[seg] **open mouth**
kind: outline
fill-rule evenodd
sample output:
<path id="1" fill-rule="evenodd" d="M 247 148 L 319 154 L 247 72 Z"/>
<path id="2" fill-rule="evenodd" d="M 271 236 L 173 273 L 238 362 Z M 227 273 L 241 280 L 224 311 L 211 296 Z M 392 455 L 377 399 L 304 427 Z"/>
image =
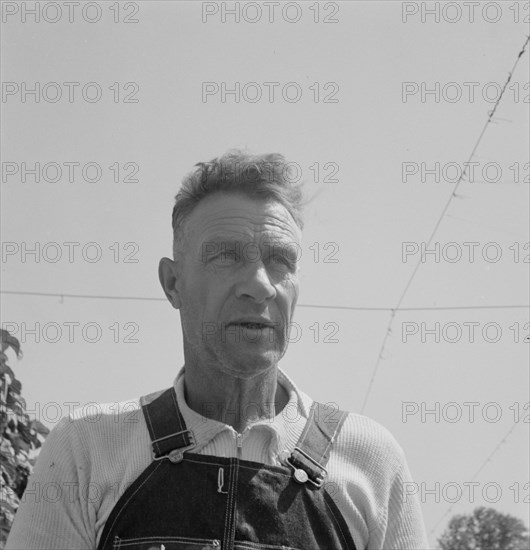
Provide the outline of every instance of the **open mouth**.
<path id="1" fill-rule="evenodd" d="M 261 330 L 267 328 L 273 328 L 269 325 L 258 323 L 242 322 L 244 323 L 237 323 L 237 325 L 250 329 Z"/>

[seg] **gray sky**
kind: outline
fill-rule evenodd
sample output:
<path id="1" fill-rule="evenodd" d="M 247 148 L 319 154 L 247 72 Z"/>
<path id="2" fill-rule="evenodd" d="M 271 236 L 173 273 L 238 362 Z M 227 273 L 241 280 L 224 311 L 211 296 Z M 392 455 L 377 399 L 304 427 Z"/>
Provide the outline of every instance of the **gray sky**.
<path id="1" fill-rule="evenodd" d="M 3 290 L 11 291 L 153 298 L 149 301 L 69 298 L 2 294 L 3 324 L 21 340 L 25 359 L 14 365 L 30 408 L 51 427 L 57 412 L 68 413 L 68 403 L 117 402 L 169 386 L 183 361 L 179 315 L 164 301 L 157 277 L 158 258 L 171 255 L 170 209 L 181 179 L 197 162 L 208 160 L 235 146 L 258 152 L 281 152 L 298 165 L 313 201 L 307 206 L 302 259 L 301 292 L 296 318 L 301 339 L 292 343 L 281 365 L 311 397 L 359 413 L 366 398 L 364 413 L 386 426 L 403 446 L 418 488 L 440 490 L 422 495 L 424 515 L 432 544 L 453 513 L 469 512 L 478 505 L 490 506 L 528 520 L 528 480 L 528 311 L 520 308 L 476 309 L 480 306 L 519 306 L 528 304 L 528 177 L 528 49 L 524 54 L 472 159 L 474 171 L 458 189 L 435 233 L 439 254 L 427 254 L 400 306 L 407 308 L 474 307 L 456 310 L 397 311 L 379 364 L 378 357 L 390 317 L 449 198 L 528 33 L 528 3 L 479 3 L 471 21 L 469 10 L 438 2 L 439 16 L 427 13 L 436 3 L 396 2 L 294 2 L 286 12 L 276 6 L 271 23 L 265 5 L 260 18 L 254 3 L 240 3 L 240 22 L 222 11 L 236 3 L 148 2 L 99 2 L 90 10 L 58 13 L 52 5 L 41 10 L 39 22 L 14 2 L 4 2 L 2 32 L 2 196 Z M 40 181 L 22 170 L 38 162 L 42 168 Z M 39 98 L 22 92 L 39 82 Z M 239 96 L 220 93 L 238 84 Z M 436 408 L 440 411 L 421 419 L 421 410 Z M 470 498 L 469 483 L 477 481 L 474 498 Z"/>

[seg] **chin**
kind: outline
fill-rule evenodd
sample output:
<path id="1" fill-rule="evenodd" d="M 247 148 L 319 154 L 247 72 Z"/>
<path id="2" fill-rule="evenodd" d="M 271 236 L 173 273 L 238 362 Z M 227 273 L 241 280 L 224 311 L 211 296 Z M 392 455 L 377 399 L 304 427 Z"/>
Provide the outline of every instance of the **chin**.
<path id="1" fill-rule="evenodd" d="M 225 357 L 220 362 L 224 371 L 237 378 L 250 379 L 271 369 L 276 367 L 282 354 L 276 352 L 258 353 L 240 353 L 237 358 L 231 357 Z"/>

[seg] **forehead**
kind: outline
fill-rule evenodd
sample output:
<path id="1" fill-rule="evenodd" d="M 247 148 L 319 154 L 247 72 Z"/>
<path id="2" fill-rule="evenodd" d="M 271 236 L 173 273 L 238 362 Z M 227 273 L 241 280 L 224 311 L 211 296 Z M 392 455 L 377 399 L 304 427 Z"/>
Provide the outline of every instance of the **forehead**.
<path id="1" fill-rule="evenodd" d="M 220 192 L 203 198 L 191 213 L 184 225 L 184 232 L 187 238 L 195 243 L 207 240 L 231 239 L 238 240 L 260 240 L 264 238 L 278 240 L 299 241 L 301 237 L 301 232 L 288 210 L 279 202 L 263 199 L 252 198 L 236 193 L 224 193 Z"/>

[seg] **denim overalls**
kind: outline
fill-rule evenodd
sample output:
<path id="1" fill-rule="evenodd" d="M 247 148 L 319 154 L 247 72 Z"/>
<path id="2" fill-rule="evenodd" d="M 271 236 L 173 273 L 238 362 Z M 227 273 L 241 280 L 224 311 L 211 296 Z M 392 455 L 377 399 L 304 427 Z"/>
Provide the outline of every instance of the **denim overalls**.
<path id="1" fill-rule="evenodd" d="M 140 401 L 152 442 L 154 460 L 127 489 L 120 498 L 106 521 L 97 550 L 232 550 L 356 550 L 346 522 L 325 487 L 325 468 L 333 442 L 347 414 L 335 409 L 331 416 L 320 403 L 314 403 L 308 420 L 294 450 L 282 466 L 271 466 L 241 459 L 195 454 L 193 433 L 187 429 L 178 406 L 174 387 L 142 397 Z"/>

